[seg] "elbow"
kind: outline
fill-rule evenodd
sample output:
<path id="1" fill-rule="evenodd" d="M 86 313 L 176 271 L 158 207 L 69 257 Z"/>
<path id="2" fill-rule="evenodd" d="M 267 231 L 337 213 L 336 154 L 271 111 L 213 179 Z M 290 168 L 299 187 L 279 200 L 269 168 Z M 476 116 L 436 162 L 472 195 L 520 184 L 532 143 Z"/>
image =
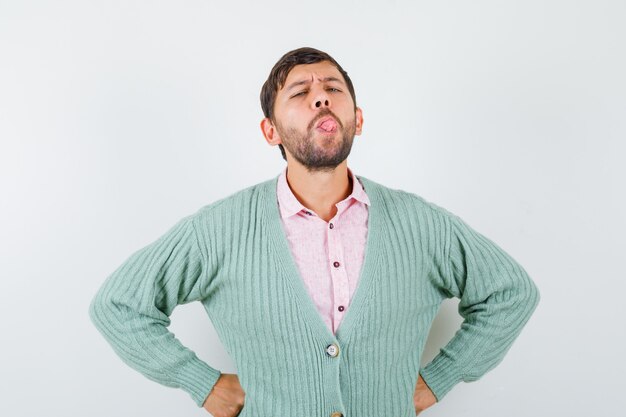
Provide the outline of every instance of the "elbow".
<path id="1" fill-rule="evenodd" d="M 531 317 L 534 313 L 541 299 L 541 294 L 539 288 L 526 272 L 518 276 L 522 279 L 520 279 L 516 289 L 514 291 L 515 295 L 511 299 L 511 308 L 515 310 L 518 313 L 513 315 L 510 317 L 522 327 Z"/>
<path id="2" fill-rule="evenodd" d="M 533 311 L 540 302 L 541 296 L 539 289 L 535 282 L 526 274 L 527 282 L 526 286 L 527 290 L 527 301 L 530 306 Z"/>
<path id="3" fill-rule="evenodd" d="M 93 298 L 89 304 L 88 313 L 89 318 L 92 323 L 100 332 L 104 333 L 106 328 L 109 321 L 107 319 L 110 314 L 111 309 L 109 307 L 107 303 L 107 299 L 103 296 L 102 291 L 99 291 Z"/>
<path id="4" fill-rule="evenodd" d="M 95 297 L 93 297 L 89 305 L 88 311 L 88 315 L 92 324 L 99 328 L 101 327 L 100 310 L 101 312 L 101 299 L 98 292 Z"/>
<path id="5" fill-rule="evenodd" d="M 539 289 L 532 279 L 527 276 L 526 284 L 523 287 L 523 291 L 519 294 L 522 295 L 519 302 L 520 307 L 524 312 L 520 315 L 524 317 L 524 321 L 528 320 L 532 316 L 536 309 L 541 299 L 541 294 Z"/>

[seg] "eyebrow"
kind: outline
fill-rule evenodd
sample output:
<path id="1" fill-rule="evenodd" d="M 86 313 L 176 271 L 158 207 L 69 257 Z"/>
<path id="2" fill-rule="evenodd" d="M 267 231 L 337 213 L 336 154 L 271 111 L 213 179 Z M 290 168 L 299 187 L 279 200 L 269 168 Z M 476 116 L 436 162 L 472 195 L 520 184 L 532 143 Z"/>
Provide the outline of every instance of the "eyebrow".
<path id="1" fill-rule="evenodd" d="M 295 87 L 302 85 L 309 84 L 311 83 L 311 82 L 310 78 L 306 80 L 298 81 L 290 84 L 286 89 L 287 92 Z M 342 84 L 342 81 L 338 78 L 333 76 L 329 76 L 322 79 L 319 81 L 326 82 L 330 82 L 334 81 L 339 83 Z"/>

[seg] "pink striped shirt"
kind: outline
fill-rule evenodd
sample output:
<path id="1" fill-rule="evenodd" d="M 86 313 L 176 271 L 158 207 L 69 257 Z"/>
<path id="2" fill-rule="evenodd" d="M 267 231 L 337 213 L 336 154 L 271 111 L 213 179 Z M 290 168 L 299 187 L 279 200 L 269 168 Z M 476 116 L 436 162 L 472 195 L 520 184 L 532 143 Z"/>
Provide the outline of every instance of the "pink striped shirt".
<path id="1" fill-rule="evenodd" d="M 287 167 L 282 172 L 277 184 L 277 195 L 282 222 L 293 257 L 310 296 L 320 315 L 330 330 L 334 334 L 346 313 L 359 280 L 364 257 L 366 244 L 369 200 L 362 184 L 348 167 L 348 173 L 352 180 L 352 193 L 346 198 L 336 204 L 337 214 L 327 223 L 313 211 L 302 205 L 293 193 L 287 181 Z"/>

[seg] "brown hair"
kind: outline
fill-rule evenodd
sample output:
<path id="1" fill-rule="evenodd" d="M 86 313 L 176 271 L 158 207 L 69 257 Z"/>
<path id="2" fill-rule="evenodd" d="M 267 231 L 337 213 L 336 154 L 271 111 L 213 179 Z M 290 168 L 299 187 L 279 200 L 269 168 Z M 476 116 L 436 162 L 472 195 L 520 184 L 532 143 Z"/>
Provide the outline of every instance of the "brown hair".
<path id="1" fill-rule="evenodd" d="M 354 88 L 351 80 L 346 71 L 328 54 L 322 51 L 309 47 L 303 47 L 291 51 L 284 54 L 274 66 L 262 87 L 260 95 L 261 106 L 265 117 L 269 118 L 274 123 L 274 106 L 277 93 L 283 86 L 290 71 L 297 65 L 308 64 L 312 64 L 324 61 L 329 61 L 332 65 L 336 67 L 343 77 L 346 83 L 354 104 L 356 111 L 356 100 Z M 287 160 L 283 145 L 279 143 L 279 146 L 283 159 Z"/>

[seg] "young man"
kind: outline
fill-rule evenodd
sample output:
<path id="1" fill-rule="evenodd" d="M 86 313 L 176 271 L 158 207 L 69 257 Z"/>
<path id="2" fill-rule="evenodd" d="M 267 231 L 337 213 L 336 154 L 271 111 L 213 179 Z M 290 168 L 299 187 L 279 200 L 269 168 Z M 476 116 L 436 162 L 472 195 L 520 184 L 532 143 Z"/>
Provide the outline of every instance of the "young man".
<path id="1" fill-rule="evenodd" d="M 286 53 L 275 65 L 261 91 L 263 137 L 272 146 L 279 145 L 287 166 L 279 175 L 203 207 L 182 219 L 157 240 L 136 252 L 110 275 L 92 301 L 89 312 L 94 323 L 124 361 L 157 383 L 182 389 L 215 417 L 291 415 L 313 417 L 413 416 L 443 398 L 460 381 L 474 381 L 499 364 L 539 302 L 539 291 L 524 269 L 505 252 L 452 213 L 412 193 L 391 189 L 352 172 L 346 164 L 355 135 L 361 134 L 363 119 L 349 76 L 330 55 L 312 48 L 302 48 Z M 239 373 L 226 375 L 202 361 L 168 331 L 169 317 L 176 305 L 201 300 Z M 453 338 L 427 366 L 420 369 L 420 358 L 432 322 L 443 299 L 457 296 L 464 322 Z"/>

